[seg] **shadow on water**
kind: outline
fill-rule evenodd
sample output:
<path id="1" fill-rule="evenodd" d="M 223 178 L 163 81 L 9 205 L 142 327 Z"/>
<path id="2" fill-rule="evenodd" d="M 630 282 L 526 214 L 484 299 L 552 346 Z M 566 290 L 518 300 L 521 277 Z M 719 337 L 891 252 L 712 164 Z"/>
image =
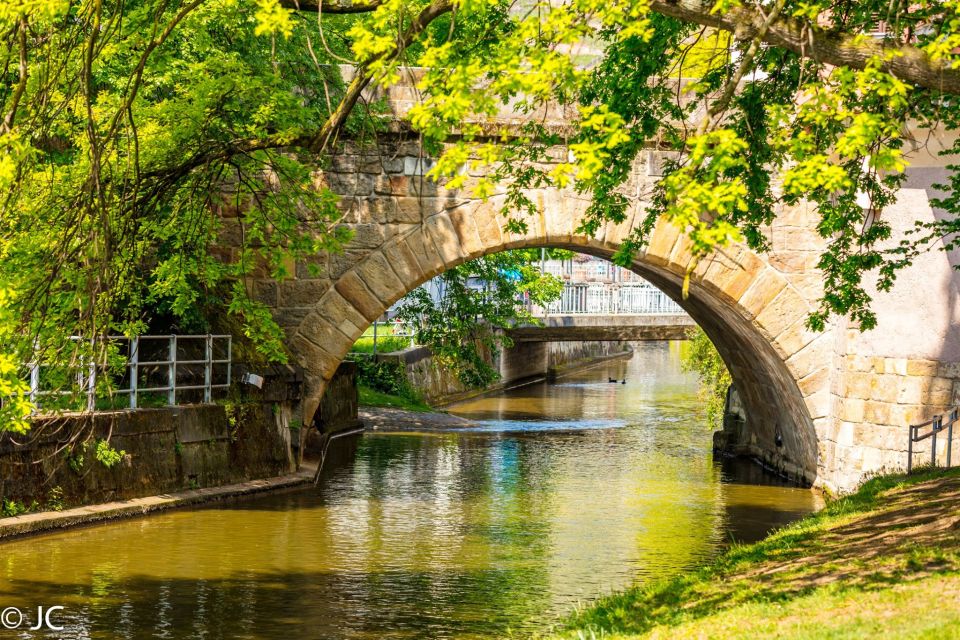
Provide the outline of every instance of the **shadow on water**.
<path id="1" fill-rule="evenodd" d="M 323 638 L 327 639 L 396 638 L 453 638 L 450 620 L 457 619 L 456 637 L 490 637 L 504 634 L 515 620 L 532 617 L 546 604 L 538 595 L 538 589 L 546 589 L 545 577 L 534 570 L 501 570 L 493 568 L 458 571 L 413 572 L 398 570 L 369 573 L 365 571 L 245 573 L 214 579 L 157 578 L 140 575 L 113 576 L 108 566 L 96 571 L 90 584 L 70 585 L 55 582 L 15 579 L 4 582 L 0 594 L 4 606 L 20 606 L 26 619 L 18 637 L 76 639 L 92 637 L 130 639 L 149 637 L 190 638 Z M 53 619 L 64 631 L 23 632 L 35 620 L 37 604 L 65 606 Z"/>

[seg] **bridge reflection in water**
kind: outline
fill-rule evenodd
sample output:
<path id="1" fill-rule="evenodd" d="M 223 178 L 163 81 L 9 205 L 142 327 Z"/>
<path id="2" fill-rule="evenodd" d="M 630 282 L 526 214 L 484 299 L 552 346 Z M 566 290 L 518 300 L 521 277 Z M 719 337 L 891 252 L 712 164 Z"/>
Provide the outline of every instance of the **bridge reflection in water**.
<path id="1" fill-rule="evenodd" d="M 713 557 L 730 539 L 751 540 L 816 508 L 812 492 L 784 486 L 740 484 L 735 471 L 710 460 L 710 432 L 697 415 L 696 383 L 678 368 L 678 344 L 645 343 L 631 361 L 614 361 L 551 384 L 533 385 L 454 407 L 453 412 L 480 422 L 463 432 L 397 432 L 368 434 L 359 441 L 355 460 L 332 470 L 320 488 L 76 530 L 0 546 L 0 603 L 22 607 L 64 605 L 67 628 L 55 637 L 144 638 L 481 638 L 542 628 L 579 602 L 630 584 L 676 574 Z"/>

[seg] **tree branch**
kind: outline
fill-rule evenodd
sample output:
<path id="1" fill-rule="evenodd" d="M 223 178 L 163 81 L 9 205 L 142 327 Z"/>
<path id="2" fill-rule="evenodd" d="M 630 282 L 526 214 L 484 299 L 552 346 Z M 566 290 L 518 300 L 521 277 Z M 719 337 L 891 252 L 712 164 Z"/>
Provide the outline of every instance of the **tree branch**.
<path id="1" fill-rule="evenodd" d="M 324 2 L 317 0 L 280 0 L 280 5 L 287 9 L 311 12 L 319 12 L 323 14 L 350 14 L 372 12 L 383 4 L 383 0 L 360 0 L 355 2 L 351 0 L 336 0 Z"/>
<path id="2" fill-rule="evenodd" d="M 780 18 L 770 25 L 762 40 L 767 43 L 823 63 L 862 69 L 873 59 L 881 59 L 880 68 L 908 84 L 948 94 L 960 94 L 960 70 L 950 69 L 947 64 L 934 62 L 918 47 L 906 44 L 894 45 L 869 38 L 846 33 L 832 33 L 790 18 Z M 713 0 L 650 0 L 653 11 L 682 20 L 733 32 L 740 39 L 754 38 L 763 28 L 764 18 L 760 11 L 744 6 L 736 7 L 722 13 L 711 13 Z"/>
<path id="3" fill-rule="evenodd" d="M 358 67 L 354 77 L 337 107 L 317 133 L 305 146 L 316 152 L 324 149 L 332 138 L 340 129 L 346 121 L 363 91 L 372 79 L 369 68 L 372 63 L 385 59 L 395 60 L 433 20 L 453 9 L 452 0 L 433 0 L 413 21 L 397 42 L 397 46 L 392 50 L 368 60 Z"/>

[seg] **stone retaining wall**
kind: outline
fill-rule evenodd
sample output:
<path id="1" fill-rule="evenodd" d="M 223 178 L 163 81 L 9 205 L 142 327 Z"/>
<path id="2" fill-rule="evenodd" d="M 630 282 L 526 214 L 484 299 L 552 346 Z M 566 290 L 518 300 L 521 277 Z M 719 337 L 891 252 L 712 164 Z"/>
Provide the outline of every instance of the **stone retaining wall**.
<path id="1" fill-rule="evenodd" d="M 291 470 L 287 444 L 279 432 L 271 405 L 250 403 L 234 406 L 229 414 L 223 405 L 190 405 L 165 408 L 131 410 L 36 419 L 30 432 L 23 437 L 5 433 L 0 439 L 0 497 L 39 509 L 59 508 L 128 499 L 181 490 L 215 486 L 250 479 L 276 476 Z M 125 452 L 120 461 L 109 468 L 96 459 L 97 442 L 108 441 L 115 450 Z"/>

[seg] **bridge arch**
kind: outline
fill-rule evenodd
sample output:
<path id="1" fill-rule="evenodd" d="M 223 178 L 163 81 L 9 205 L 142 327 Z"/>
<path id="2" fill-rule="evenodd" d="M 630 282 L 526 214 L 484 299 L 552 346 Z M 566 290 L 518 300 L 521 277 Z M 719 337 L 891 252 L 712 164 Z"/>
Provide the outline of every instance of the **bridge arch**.
<path id="1" fill-rule="evenodd" d="M 691 260 L 688 240 L 673 226 L 662 221 L 654 229 L 646 250 L 636 255 L 630 268 L 678 302 L 708 334 L 730 369 L 750 421 L 752 453 L 794 476 L 816 482 L 819 460 L 817 426 L 827 418 L 830 352 L 826 335 L 810 332 L 804 325 L 811 303 L 777 270 L 744 246 L 735 246 L 701 261 L 693 272 L 687 300 L 681 297 L 682 280 Z M 633 225 L 632 215 L 620 224 L 609 223 L 592 237 L 575 232 L 587 202 L 568 192 L 540 193 L 540 215 L 528 221 L 528 230 L 521 235 L 506 230 L 506 220 L 501 214 L 502 196 L 485 201 L 472 200 L 458 201 L 410 226 L 373 249 L 332 283 L 290 334 L 289 346 L 305 370 L 304 416 L 308 421 L 317 409 L 326 384 L 349 349 L 370 323 L 408 292 L 446 270 L 471 259 L 510 249 L 544 247 L 566 248 L 608 259 L 619 249 Z M 782 447 L 775 444 L 777 431 L 782 435 Z"/>

